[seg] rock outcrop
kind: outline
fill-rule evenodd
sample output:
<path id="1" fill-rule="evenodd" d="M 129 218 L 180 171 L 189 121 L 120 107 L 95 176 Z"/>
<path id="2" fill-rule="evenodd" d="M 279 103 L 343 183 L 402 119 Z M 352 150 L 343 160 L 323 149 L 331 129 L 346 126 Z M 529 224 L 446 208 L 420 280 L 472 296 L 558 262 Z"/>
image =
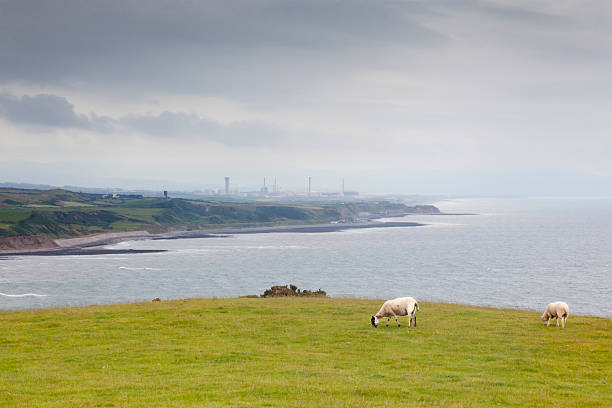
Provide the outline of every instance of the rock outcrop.
<path id="1" fill-rule="evenodd" d="M 293 285 L 279 285 L 277 286 L 273 286 L 265 291 L 261 296 L 262 298 L 271 297 L 288 297 L 292 296 L 307 297 L 327 297 L 326 292 L 321 289 L 315 291 L 305 290 L 300 290 L 297 286 Z"/>

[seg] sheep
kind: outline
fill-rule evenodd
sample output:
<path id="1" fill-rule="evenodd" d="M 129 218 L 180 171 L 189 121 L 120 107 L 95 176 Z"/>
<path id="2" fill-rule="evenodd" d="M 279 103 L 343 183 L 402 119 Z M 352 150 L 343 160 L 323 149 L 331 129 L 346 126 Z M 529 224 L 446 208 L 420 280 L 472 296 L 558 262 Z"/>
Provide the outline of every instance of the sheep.
<path id="1" fill-rule="evenodd" d="M 394 317 L 397 323 L 398 327 L 401 327 L 397 316 L 409 316 L 409 320 L 408 327 L 411 327 L 412 320 L 414 319 L 414 325 L 416 328 L 416 311 L 420 311 L 419 305 L 415 299 L 411 297 L 404 297 L 390 300 L 387 300 L 381 307 L 377 314 L 371 317 L 371 323 L 374 328 L 377 328 L 380 318 L 388 317 L 386 325 L 387 328 L 391 317 Z"/>
<path id="2" fill-rule="evenodd" d="M 568 305 L 564 302 L 559 301 L 552 303 L 548 304 L 544 313 L 541 317 L 542 322 L 545 322 L 549 327 L 551 318 L 556 318 L 556 324 L 559 328 L 559 321 L 561 318 L 562 328 L 564 328 L 566 320 L 569 314 L 569 309 Z"/>

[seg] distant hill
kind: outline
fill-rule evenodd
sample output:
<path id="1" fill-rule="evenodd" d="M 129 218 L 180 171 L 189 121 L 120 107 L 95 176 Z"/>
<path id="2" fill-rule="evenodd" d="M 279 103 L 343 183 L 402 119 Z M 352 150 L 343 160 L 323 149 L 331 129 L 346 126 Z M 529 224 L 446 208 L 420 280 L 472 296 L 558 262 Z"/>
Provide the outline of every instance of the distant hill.
<path id="1" fill-rule="evenodd" d="M 47 190 L 56 189 L 59 187 L 43 184 L 18 183 L 10 182 L 3 182 L 1 183 L 0 184 L 0 188 L 6 189 L 10 188 L 17 189 L 30 189 Z"/>

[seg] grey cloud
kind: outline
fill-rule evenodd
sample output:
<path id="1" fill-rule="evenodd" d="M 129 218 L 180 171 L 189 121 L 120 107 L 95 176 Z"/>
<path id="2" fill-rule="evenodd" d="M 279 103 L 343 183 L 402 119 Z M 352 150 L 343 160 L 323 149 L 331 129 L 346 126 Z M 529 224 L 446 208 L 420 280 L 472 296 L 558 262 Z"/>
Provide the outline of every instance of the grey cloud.
<path id="1" fill-rule="evenodd" d="M 462 7 L 464 8 L 470 4 L 475 9 L 483 12 L 492 17 L 497 17 L 503 20 L 508 20 L 521 23 L 536 23 L 541 26 L 546 25 L 550 26 L 553 25 L 559 26 L 567 23 L 567 19 L 555 14 L 539 11 L 526 9 L 511 3 L 503 4 L 479 1 L 464 1 Z"/>
<path id="2" fill-rule="evenodd" d="M 445 40 L 443 36 L 418 21 L 418 16 L 426 12 L 428 7 L 419 2 L 403 3 L 304 1 L 207 1 L 203 2 L 133 1 L 84 2 L 77 0 L 59 2 L 15 0 L 0 5 L 0 49 L 3 53 L 0 68 L 0 82 L 21 81 L 37 83 L 71 84 L 75 82 L 114 88 L 148 89 L 152 91 L 222 93 L 236 96 L 253 95 L 262 98 L 273 93 L 291 93 L 294 87 L 299 91 L 303 78 L 321 73 L 328 75 L 352 66 L 357 62 L 377 65 L 379 48 L 394 45 L 419 47 L 432 46 Z"/>
<path id="3" fill-rule="evenodd" d="M 195 113 L 175 112 L 166 111 L 156 115 L 126 115 L 119 118 L 114 118 L 99 116 L 94 113 L 88 116 L 76 113 L 73 104 L 63 97 L 49 94 L 42 94 L 34 96 L 25 95 L 20 98 L 6 93 L 0 93 L 0 116 L 11 122 L 18 124 L 41 126 L 52 128 L 77 128 L 99 132 L 119 132 L 122 127 L 155 137 L 178 138 L 190 137 L 201 140 L 208 140 L 235 147 L 242 146 L 264 146 L 273 143 L 279 143 L 282 139 L 280 130 L 274 126 L 264 123 L 245 121 L 236 121 L 229 124 L 223 124 L 201 117 Z"/>
<path id="4" fill-rule="evenodd" d="M 0 115 L 7 120 L 15 123 L 40 126 L 67 128 L 79 128 L 100 131 L 106 131 L 110 130 L 110 122 L 108 118 L 93 115 L 89 117 L 85 115 L 75 113 L 73 105 L 66 98 L 48 94 L 41 94 L 34 96 L 25 95 L 21 98 L 5 93 L 0 93 Z"/>
<path id="5" fill-rule="evenodd" d="M 134 99 L 146 93 L 195 94 L 227 98 L 260 105 L 296 102 L 321 82 L 341 80 L 351 73 L 384 70 L 410 73 L 436 55 L 444 55 L 445 50 L 462 41 L 466 63 L 473 65 L 483 45 L 521 55 L 526 59 L 543 59 L 545 63 L 585 65 L 594 60 L 601 64 L 609 63 L 612 53 L 605 33 L 609 33 L 605 10 L 601 11 L 598 26 L 587 30 L 579 27 L 572 12 L 560 12 L 552 5 L 548 13 L 545 5 L 520 5 L 511 1 L 453 0 L 403 1 L 336 1 L 240 0 L 177 2 L 169 0 L 130 0 L 101 2 L 30 0 L 8 0 L 0 3 L 0 83 L 52 84 L 86 91 L 123 93 Z M 589 30 L 596 30 L 591 42 L 582 35 Z M 432 74 L 444 68 L 433 65 Z M 494 66 L 482 71 L 493 72 Z M 451 31 L 460 25 L 459 33 Z M 423 50 L 432 52 L 425 57 Z M 581 18 L 590 22 L 590 16 Z"/>
<path id="6" fill-rule="evenodd" d="M 4 46 L 14 52 L 26 45 L 29 50 L 66 56 L 103 53 L 109 55 L 120 53 L 185 45 L 191 45 L 200 50 L 207 47 L 233 47 L 240 48 L 256 46 L 320 48 L 330 48 L 358 43 L 363 46 L 371 42 L 423 43 L 439 39 L 438 34 L 416 21 L 415 17 L 429 9 L 420 2 L 398 3 L 375 3 L 364 1 L 349 2 L 264 0 L 255 2 L 249 0 L 186 2 L 177 2 L 168 0 L 85 2 L 77 0 L 62 1 L 62 9 L 59 13 L 57 2 L 49 1 L 16 0 L 5 2 L 0 15 Z"/>
<path id="7" fill-rule="evenodd" d="M 159 136 L 194 135 L 192 134 L 217 132 L 220 126 L 213 122 L 200 118 L 199 115 L 180 112 L 176 113 L 166 111 L 158 115 L 128 115 L 121 118 L 119 122 L 128 127 L 144 133 Z"/>
<path id="8" fill-rule="evenodd" d="M 173 112 L 166 111 L 158 115 L 128 115 L 119 119 L 119 123 L 127 127 L 146 134 L 170 138 L 190 137 L 202 140 L 208 140 L 235 147 L 246 146 L 268 146 L 274 143 L 282 142 L 281 131 L 274 126 L 262 123 L 243 121 L 238 121 L 225 125 L 201 117 L 195 113 Z"/>

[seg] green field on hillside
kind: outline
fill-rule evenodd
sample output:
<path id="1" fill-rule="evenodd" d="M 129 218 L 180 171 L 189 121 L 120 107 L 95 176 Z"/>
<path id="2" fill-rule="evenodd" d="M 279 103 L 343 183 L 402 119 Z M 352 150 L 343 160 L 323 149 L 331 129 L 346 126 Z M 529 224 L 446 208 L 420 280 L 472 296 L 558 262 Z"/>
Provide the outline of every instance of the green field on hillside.
<path id="1" fill-rule="evenodd" d="M 181 230 L 211 229 L 221 227 L 242 227 L 323 223 L 343 219 L 348 220 L 358 218 L 366 214 L 375 214 L 379 215 L 438 210 L 430 206 L 409 207 L 404 204 L 386 201 L 367 201 L 291 204 L 284 204 L 269 202 L 226 202 L 177 199 L 147 198 L 140 196 L 122 196 L 114 198 L 107 195 L 71 192 L 64 190 L 25 190 L 0 188 L 0 238 L 23 235 L 44 235 L 54 238 L 68 238 L 96 233 L 144 230 L 153 233 Z"/>
<path id="2" fill-rule="evenodd" d="M 0 406 L 21 407 L 168 407 L 210 406 L 215 407 L 489 407 L 493 406 L 612 407 L 612 326 L 609 319 L 570 316 L 565 330 L 544 326 L 539 320 L 539 313 L 421 302 L 417 328 L 370 327 L 369 316 L 377 311 L 382 302 L 369 300 L 295 298 L 245 299 L 198 299 L 134 304 L 0 313 Z"/>

